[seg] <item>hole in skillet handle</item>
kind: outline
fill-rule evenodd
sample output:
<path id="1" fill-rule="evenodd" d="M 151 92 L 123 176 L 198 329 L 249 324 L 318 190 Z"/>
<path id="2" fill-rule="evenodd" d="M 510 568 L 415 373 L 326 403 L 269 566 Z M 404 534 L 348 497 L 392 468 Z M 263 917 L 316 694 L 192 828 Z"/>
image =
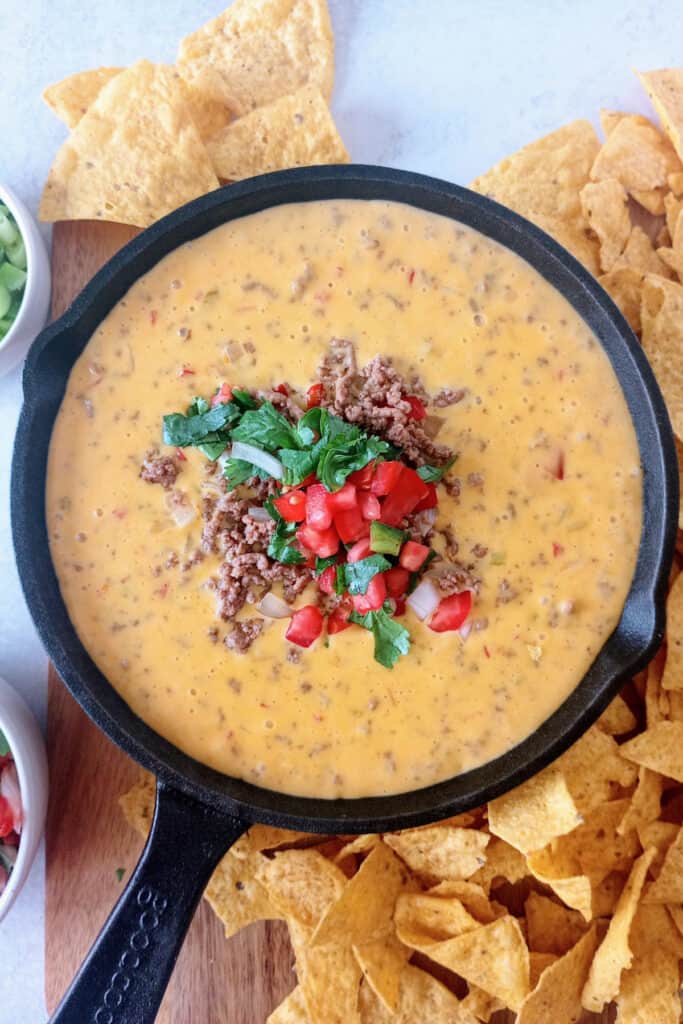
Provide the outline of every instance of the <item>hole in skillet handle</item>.
<path id="1" fill-rule="evenodd" d="M 130 881 L 95 942 L 85 961 L 51 1020 L 54 1024 L 153 1024 L 194 912 L 214 868 L 230 846 L 250 827 L 250 823 L 229 816 L 191 798 L 158 780 L 155 811 L 149 838 Z"/>

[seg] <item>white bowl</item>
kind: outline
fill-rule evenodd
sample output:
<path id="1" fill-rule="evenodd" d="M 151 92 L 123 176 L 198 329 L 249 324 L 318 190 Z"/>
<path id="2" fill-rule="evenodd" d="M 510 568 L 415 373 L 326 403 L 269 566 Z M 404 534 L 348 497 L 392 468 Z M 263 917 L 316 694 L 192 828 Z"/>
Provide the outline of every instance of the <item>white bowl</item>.
<path id="1" fill-rule="evenodd" d="M 36 222 L 27 209 L 10 189 L 0 183 L 0 200 L 10 209 L 24 241 L 27 257 L 27 278 L 23 298 L 13 325 L 0 343 L 0 376 L 4 375 L 23 359 L 32 343 L 47 321 L 49 310 L 51 286 L 50 266 L 44 242 Z"/>
<path id="2" fill-rule="evenodd" d="M 6 738 L 17 769 L 24 818 L 18 849 L 17 859 L 6 886 L 0 897 L 0 922 L 7 914 L 28 876 L 44 830 L 48 793 L 48 771 L 46 751 L 42 733 L 35 719 L 23 699 L 5 680 L 0 677 L 0 727 Z"/>

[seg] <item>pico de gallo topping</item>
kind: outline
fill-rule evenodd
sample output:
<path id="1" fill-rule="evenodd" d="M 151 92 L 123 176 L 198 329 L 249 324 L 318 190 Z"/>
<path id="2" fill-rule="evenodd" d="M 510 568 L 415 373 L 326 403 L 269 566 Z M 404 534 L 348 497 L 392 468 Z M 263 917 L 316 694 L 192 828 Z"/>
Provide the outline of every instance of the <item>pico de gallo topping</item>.
<path id="1" fill-rule="evenodd" d="M 4 734 L 0 730 L 0 895 L 4 891 L 16 861 L 23 820 L 22 806 L 16 767 Z"/>
<path id="2" fill-rule="evenodd" d="M 285 640 L 307 649 L 326 632 L 328 637 L 357 625 L 373 633 L 375 659 L 389 669 L 410 650 L 410 635 L 403 622 L 409 608 L 435 632 L 455 631 L 462 628 L 472 608 L 472 591 L 444 596 L 429 575 L 429 566 L 438 556 L 435 550 L 413 538 L 406 525 L 412 514 L 430 510 L 435 517 L 439 502 L 438 485 L 452 465 L 411 467 L 402 456 L 402 450 L 321 407 L 322 389 L 314 383 L 306 393 L 306 411 L 293 423 L 269 401 L 258 402 L 250 393 L 222 382 L 211 399 L 196 398 L 185 412 L 164 416 L 163 442 L 179 451 L 192 445 L 220 466 L 229 492 L 257 479 L 277 482 L 262 508 L 273 523 L 267 553 L 271 559 L 288 566 L 302 565 L 312 570 L 320 595 L 335 599 L 327 609 L 323 600 L 292 609 L 272 601 L 260 604 L 262 614 L 275 607 L 274 617 L 288 617 Z M 418 420 L 426 416 L 424 404 L 416 397 L 410 402 L 411 416 Z M 284 384 L 273 390 L 288 397 L 289 391 Z"/>

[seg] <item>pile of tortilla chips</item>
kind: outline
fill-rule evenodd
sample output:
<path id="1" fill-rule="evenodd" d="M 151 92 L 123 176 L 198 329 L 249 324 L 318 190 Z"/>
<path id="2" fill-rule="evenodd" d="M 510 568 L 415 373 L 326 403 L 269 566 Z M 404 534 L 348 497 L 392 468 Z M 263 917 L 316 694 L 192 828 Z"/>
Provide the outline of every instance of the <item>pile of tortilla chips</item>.
<path id="1" fill-rule="evenodd" d="M 629 682 L 596 723 L 564 756 L 537 776 L 485 807 L 433 825 L 394 834 L 322 837 L 255 826 L 224 856 L 205 893 L 229 936 L 254 920 L 277 918 L 287 921 L 295 956 L 297 987 L 269 1019 L 269 1024 L 459 1024 L 516 1020 L 518 1024 L 575 1024 L 586 1010 L 598 1013 L 616 1002 L 619 1024 L 676 1024 L 680 1021 L 679 966 L 683 956 L 683 574 L 683 536 L 681 532 L 668 600 L 667 642 L 645 671 Z M 641 116 L 609 112 L 602 117 L 607 141 L 601 146 L 590 124 L 578 121 L 519 151 L 473 184 L 549 230 L 599 276 L 642 336 L 668 403 L 676 431 L 683 438 L 683 70 L 641 75 L 661 118 L 666 135 Z M 153 780 L 147 777 L 120 801 L 129 822 L 146 834 L 154 801 Z"/>
<path id="2" fill-rule="evenodd" d="M 105 67 L 72 75 L 45 90 L 44 100 L 71 130 L 50 171 L 39 209 L 41 220 L 98 219 L 144 227 L 186 202 L 218 187 L 221 181 L 232 181 L 264 172 L 302 165 L 348 162 L 349 157 L 329 111 L 334 72 L 334 42 L 326 0 L 236 0 L 226 11 L 181 41 L 175 66 L 155 65 L 143 59 L 128 68 Z"/>

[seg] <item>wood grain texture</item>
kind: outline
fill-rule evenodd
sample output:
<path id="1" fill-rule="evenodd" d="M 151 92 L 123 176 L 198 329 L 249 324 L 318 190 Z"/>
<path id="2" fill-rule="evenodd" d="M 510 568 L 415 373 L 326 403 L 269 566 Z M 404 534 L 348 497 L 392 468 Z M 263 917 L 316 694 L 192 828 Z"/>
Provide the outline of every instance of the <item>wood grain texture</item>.
<path id="1" fill-rule="evenodd" d="M 51 777 L 51 791 L 46 833 L 47 853 L 46 888 L 46 1000 L 49 1011 L 53 1012 L 121 892 L 142 850 L 142 841 L 126 823 L 118 807 L 117 797 L 134 783 L 139 772 L 134 762 L 119 750 L 88 720 L 51 668 L 48 685 L 48 753 Z M 202 903 L 190 928 L 159 1015 L 159 1024 L 261 1024 L 295 984 L 286 926 L 279 921 L 254 925 L 226 942 L 220 923 L 206 903 Z M 53 239 L 53 317 L 59 316 L 101 265 L 138 232 L 125 226 L 85 222 L 55 224 Z M 116 875 L 120 867 L 125 872 L 121 882 Z"/>
<path id="2" fill-rule="evenodd" d="M 118 796 L 135 782 L 138 770 L 134 762 L 119 750 L 89 721 L 51 668 L 48 695 L 48 754 L 51 777 L 51 794 L 47 820 L 46 929 L 46 998 L 49 1012 L 54 1010 L 116 901 L 142 850 L 142 841 L 125 822 L 117 804 Z M 226 942 L 221 925 L 206 903 L 202 903 L 190 928 L 159 1015 L 157 1024 L 263 1024 L 270 1012 L 294 986 L 293 959 L 285 925 L 281 921 L 253 925 Z M 59 316 L 101 265 L 138 232 L 125 226 L 87 222 L 56 223 L 53 238 L 53 317 Z M 602 1016 L 586 1015 L 581 1023 L 612 1024 L 615 1015 L 608 1011 Z M 514 1014 L 495 1014 L 495 1024 L 513 1024 Z M 119 882 L 116 870 L 124 868 L 124 878 Z"/>

